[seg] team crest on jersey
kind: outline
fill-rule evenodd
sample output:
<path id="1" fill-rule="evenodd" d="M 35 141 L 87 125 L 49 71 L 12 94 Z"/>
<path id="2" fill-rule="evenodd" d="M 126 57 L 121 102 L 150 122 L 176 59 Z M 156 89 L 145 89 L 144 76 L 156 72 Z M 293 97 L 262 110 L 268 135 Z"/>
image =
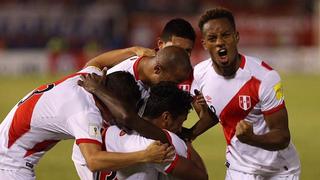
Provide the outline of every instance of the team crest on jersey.
<path id="1" fill-rule="evenodd" d="M 246 111 L 247 110 L 251 108 L 251 100 L 250 96 L 244 95 L 240 95 L 239 98 L 239 104 L 240 108 Z"/>
<path id="2" fill-rule="evenodd" d="M 190 90 L 190 85 L 188 84 L 180 84 L 178 88 L 184 91 L 189 92 Z"/>

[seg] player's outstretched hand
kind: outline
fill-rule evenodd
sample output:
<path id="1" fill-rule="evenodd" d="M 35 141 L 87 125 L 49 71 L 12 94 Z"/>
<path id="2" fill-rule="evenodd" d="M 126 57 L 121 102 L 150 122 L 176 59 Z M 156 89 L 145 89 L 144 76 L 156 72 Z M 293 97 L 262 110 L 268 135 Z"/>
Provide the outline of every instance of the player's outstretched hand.
<path id="1" fill-rule="evenodd" d="M 252 136 L 254 135 L 253 128 L 252 124 L 244 120 L 242 120 L 238 122 L 236 126 L 236 130 L 235 134 L 240 141 L 244 143 L 245 143 L 249 142 Z"/>
<path id="2" fill-rule="evenodd" d="M 82 75 L 80 76 L 81 80 L 78 81 L 78 85 L 79 85 L 89 92 L 94 93 L 97 89 L 102 88 L 103 88 L 104 83 L 107 77 L 106 74 L 106 70 L 104 70 L 102 71 L 103 75 L 101 76 L 100 76 L 94 73 L 90 74 Z"/>
<path id="3" fill-rule="evenodd" d="M 138 46 L 134 46 L 133 48 L 132 46 L 132 50 L 136 55 L 141 57 L 142 56 L 147 56 L 151 57 L 156 55 L 156 51 L 153 49 L 146 48 Z"/>
<path id="4" fill-rule="evenodd" d="M 173 161 L 175 155 L 175 151 L 174 147 L 170 146 L 167 144 L 163 144 L 159 141 L 156 141 L 149 145 L 145 151 L 145 162 L 158 163 L 170 162 Z"/>

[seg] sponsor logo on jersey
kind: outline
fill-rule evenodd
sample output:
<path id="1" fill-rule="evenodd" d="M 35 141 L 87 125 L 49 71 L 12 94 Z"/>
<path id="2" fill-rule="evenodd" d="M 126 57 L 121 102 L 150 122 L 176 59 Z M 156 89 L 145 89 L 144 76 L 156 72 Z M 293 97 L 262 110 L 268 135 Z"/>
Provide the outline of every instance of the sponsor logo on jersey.
<path id="1" fill-rule="evenodd" d="M 281 83 L 282 82 L 280 82 L 276 84 L 273 88 L 275 92 L 276 96 L 276 99 L 279 100 L 283 98 L 284 97 L 283 90 Z"/>
<path id="2" fill-rule="evenodd" d="M 210 96 L 206 95 L 205 98 L 205 99 L 207 102 L 208 103 L 212 103 L 212 98 Z"/>
<path id="3" fill-rule="evenodd" d="M 240 108 L 246 111 L 247 110 L 251 108 L 251 100 L 250 96 L 246 95 L 240 95 L 239 98 L 239 104 Z"/>

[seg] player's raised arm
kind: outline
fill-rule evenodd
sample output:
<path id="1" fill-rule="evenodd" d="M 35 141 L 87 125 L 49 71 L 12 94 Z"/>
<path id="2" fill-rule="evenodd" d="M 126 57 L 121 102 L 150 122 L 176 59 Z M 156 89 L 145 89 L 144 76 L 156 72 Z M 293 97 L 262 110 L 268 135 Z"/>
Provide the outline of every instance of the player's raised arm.
<path id="1" fill-rule="evenodd" d="M 92 66 L 98 67 L 100 69 L 106 68 L 104 67 L 110 68 L 116 65 L 129 57 L 137 55 L 138 56 L 153 56 L 155 55 L 155 51 L 151 49 L 136 46 L 128 48 L 115 50 L 114 50 L 107 52 L 104 53 L 90 60 L 85 66 L 85 67 Z"/>
<path id="2" fill-rule="evenodd" d="M 219 122 L 219 120 L 215 113 L 210 109 L 206 103 L 202 93 L 197 90 L 195 90 L 195 94 L 194 99 L 193 106 L 199 117 L 199 119 L 195 125 L 190 129 L 188 129 L 184 128 L 181 134 L 182 138 L 184 138 L 188 140 L 193 140 L 200 135 L 215 125 Z"/>

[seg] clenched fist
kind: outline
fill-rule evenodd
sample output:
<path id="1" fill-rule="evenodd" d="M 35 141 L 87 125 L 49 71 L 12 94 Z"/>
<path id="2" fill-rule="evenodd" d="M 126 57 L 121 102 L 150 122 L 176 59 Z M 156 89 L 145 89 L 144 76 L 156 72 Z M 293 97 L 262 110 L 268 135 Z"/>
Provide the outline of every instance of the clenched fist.
<path id="1" fill-rule="evenodd" d="M 235 134 L 239 140 L 243 143 L 248 143 L 250 140 L 254 135 L 253 130 L 253 128 L 252 124 L 244 120 L 242 120 L 238 122 L 236 126 L 236 130 Z"/>

